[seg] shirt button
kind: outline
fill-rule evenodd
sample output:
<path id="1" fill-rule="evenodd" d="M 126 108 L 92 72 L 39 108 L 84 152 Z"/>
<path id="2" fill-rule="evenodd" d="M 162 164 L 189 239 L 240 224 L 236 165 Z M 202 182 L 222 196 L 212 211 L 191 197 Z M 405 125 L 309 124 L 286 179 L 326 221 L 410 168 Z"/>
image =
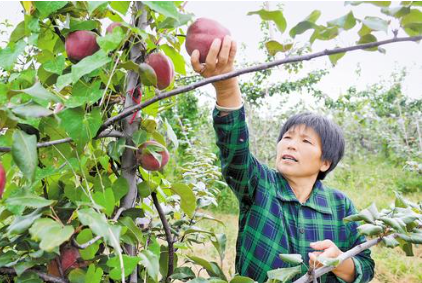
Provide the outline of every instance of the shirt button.
<path id="1" fill-rule="evenodd" d="M 300 233 L 304 234 L 305 230 L 304 228 L 300 228 L 299 231 Z"/>

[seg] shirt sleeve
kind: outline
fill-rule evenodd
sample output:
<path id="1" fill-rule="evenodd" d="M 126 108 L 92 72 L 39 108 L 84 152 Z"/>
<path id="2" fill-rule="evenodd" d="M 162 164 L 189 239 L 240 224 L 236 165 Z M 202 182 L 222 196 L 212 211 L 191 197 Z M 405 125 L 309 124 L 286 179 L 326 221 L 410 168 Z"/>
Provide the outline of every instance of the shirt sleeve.
<path id="1" fill-rule="evenodd" d="M 249 148 L 249 135 L 247 125 L 245 119 L 245 110 L 243 106 L 240 110 L 231 111 L 228 115 L 220 116 L 220 111 L 214 108 L 213 115 L 214 128 L 217 138 L 217 146 L 219 147 L 222 173 L 228 185 L 234 193 L 239 201 L 240 206 L 250 206 L 254 198 L 254 194 L 258 184 L 260 173 L 262 175 L 263 167 L 251 154 Z"/>
<path id="2" fill-rule="evenodd" d="M 375 262 L 371 257 L 371 253 L 370 249 L 366 249 L 357 255 L 351 258 L 354 262 L 355 266 L 355 279 L 352 283 L 364 283 L 369 282 L 373 279 L 374 275 L 375 267 Z M 366 242 L 366 238 L 362 235 L 357 232 L 358 223 L 353 221 L 348 223 L 347 224 L 348 233 L 350 236 L 349 245 L 350 249 L 362 243 Z M 347 216 L 358 213 L 357 212 L 352 202 L 349 199 L 349 207 L 348 211 Z M 347 283 L 343 280 L 339 278 L 337 279 L 343 283 Z"/>

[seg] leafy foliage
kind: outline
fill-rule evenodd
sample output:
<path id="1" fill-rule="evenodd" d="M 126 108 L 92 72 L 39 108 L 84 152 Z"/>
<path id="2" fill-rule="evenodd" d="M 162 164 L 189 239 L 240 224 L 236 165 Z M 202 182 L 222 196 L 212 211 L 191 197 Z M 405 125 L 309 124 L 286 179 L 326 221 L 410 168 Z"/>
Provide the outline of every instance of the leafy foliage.
<path id="1" fill-rule="evenodd" d="M 221 180 L 215 150 L 209 151 L 198 132 L 211 134 L 199 126 L 207 120 L 197 107 L 197 100 L 192 94 L 155 102 L 120 123 L 116 123 L 99 134 L 105 121 L 130 106 L 151 100 L 156 94 L 156 78 L 142 60 L 149 54 L 161 50 L 171 59 L 180 78 L 168 88 L 191 84 L 196 78 L 186 78 L 185 59 L 179 54 L 184 42 L 183 33 L 193 16 L 185 12 L 182 2 L 75 1 L 47 2 L 23 1 L 24 17 L 10 35 L 8 44 L 0 49 L 0 145 L 8 148 L 1 157 L 7 172 L 7 186 L 0 205 L 0 267 L 10 268 L 1 280 L 40 282 L 47 275 L 55 276 L 58 282 L 92 282 L 125 281 L 130 276 L 151 282 L 173 279 L 199 281 L 229 281 L 219 264 L 193 255 L 184 259 L 206 269 L 210 278 L 196 277 L 190 266 L 178 266 L 179 249 L 190 249 L 193 243 L 211 242 L 223 261 L 226 248 L 226 235 L 200 229 L 195 223 L 208 218 L 222 224 L 222 220 L 214 219 L 200 210 L 216 203 L 216 196 L 225 185 Z M 359 44 L 376 40 L 374 33 L 387 30 L 390 21 L 370 16 L 358 20 L 351 12 L 324 25 L 317 24 L 321 12 L 315 11 L 288 31 L 291 41 L 282 44 L 274 41 L 262 43 L 272 56 L 282 51 L 290 56 L 307 53 L 314 40 L 333 40 L 340 32 L 361 24 Z M 375 235 L 386 232 L 387 227 L 399 232 L 398 238 L 386 240 L 389 246 L 399 245 L 410 255 L 413 244 L 420 243 L 420 232 L 416 225 L 420 219 L 420 208 L 398 196 L 394 213 L 382 211 L 375 216 L 373 207 L 363 212 L 359 219 L 369 222 L 363 232 Z M 262 91 L 256 84 L 265 84 L 272 71 L 266 70 L 254 74 L 255 83 L 242 82 L 242 89 L 251 104 L 259 105 L 261 97 L 307 90 L 319 98 L 322 94 L 312 89 L 326 72 L 319 71 L 297 81 L 277 83 Z M 171 149 L 174 158 L 164 170 L 151 172 L 133 163 L 138 146 L 148 140 L 154 140 Z M 98 51 L 77 62 L 70 60 L 66 51 L 66 37 L 74 31 L 91 31 L 97 34 Z M 397 10 L 383 4 L 381 10 L 386 16 L 396 18 L 407 35 L 421 34 L 420 10 L 412 4 L 403 3 Z M 403 116 L 402 108 L 413 110 L 418 106 L 406 104 L 395 89 L 384 101 L 376 95 L 362 95 L 363 99 L 375 100 L 378 117 L 388 117 L 381 105 L 399 98 L 398 115 Z M 249 13 L 275 24 L 282 34 L 289 29 L 282 11 L 261 10 Z M 286 273 L 278 270 L 269 273 L 269 281 L 286 281 L 299 273 L 295 266 Z M 307 46 L 297 47 L 291 42 L 299 35 L 305 35 L 308 30 L 313 30 Z M 76 251 L 67 271 L 56 262 L 69 260 L 64 251 L 70 247 Z M 106 19 L 122 24 L 105 35 L 102 23 Z M 250 278 L 236 276 L 229 282 L 251 282 Z M 344 106 L 356 107 L 353 101 L 344 98 Z M 130 14 L 132 23 L 126 23 L 124 18 Z M 298 63 L 289 69 L 293 71 L 301 67 Z M 330 57 L 334 64 L 341 56 Z M 409 148 L 414 146 L 409 138 L 406 142 Z M 338 110 L 329 104 L 328 109 Z"/>

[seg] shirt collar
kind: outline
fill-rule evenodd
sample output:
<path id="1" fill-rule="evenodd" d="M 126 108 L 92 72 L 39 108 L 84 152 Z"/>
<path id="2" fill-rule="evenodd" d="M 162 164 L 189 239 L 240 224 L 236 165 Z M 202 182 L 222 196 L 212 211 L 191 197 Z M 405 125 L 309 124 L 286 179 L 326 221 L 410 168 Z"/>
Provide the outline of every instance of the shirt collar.
<path id="1" fill-rule="evenodd" d="M 332 211 L 329 205 L 327 191 L 320 180 L 317 180 L 315 183 L 310 196 L 306 202 L 302 205 L 313 209 L 319 212 L 327 214 L 332 214 Z M 276 193 L 277 195 L 276 197 L 283 201 L 292 202 L 299 202 L 287 181 L 280 173 L 278 173 L 280 181 L 280 189 L 277 189 Z"/>

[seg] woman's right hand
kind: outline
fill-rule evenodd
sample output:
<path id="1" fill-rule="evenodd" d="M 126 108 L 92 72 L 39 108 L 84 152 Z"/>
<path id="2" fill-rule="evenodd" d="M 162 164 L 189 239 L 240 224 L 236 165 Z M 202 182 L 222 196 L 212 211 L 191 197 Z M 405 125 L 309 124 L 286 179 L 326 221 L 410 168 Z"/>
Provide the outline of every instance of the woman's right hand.
<path id="1" fill-rule="evenodd" d="M 191 63 L 194 70 L 205 78 L 211 77 L 231 72 L 234 70 L 234 61 L 237 49 L 236 41 L 233 41 L 229 35 L 224 37 L 223 43 L 219 38 L 214 40 L 211 46 L 208 54 L 206 58 L 206 62 L 202 64 L 199 61 L 200 54 L 198 50 L 194 50 L 191 55 Z M 237 79 L 235 78 L 226 80 L 213 83 L 213 84 L 217 91 L 222 90 L 228 89 L 236 85 L 237 87 Z"/>

